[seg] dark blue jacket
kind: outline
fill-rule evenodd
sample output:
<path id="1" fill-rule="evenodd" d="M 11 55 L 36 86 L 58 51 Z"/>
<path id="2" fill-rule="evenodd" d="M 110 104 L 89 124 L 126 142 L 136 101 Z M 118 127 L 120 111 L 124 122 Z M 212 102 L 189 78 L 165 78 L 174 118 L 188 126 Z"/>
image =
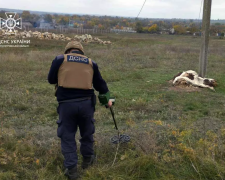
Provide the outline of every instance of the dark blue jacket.
<path id="1" fill-rule="evenodd" d="M 79 98 L 86 97 L 94 95 L 94 89 L 102 94 L 104 94 L 108 92 L 109 91 L 106 83 L 102 77 L 98 68 L 97 64 L 93 61 L 92 60 L 94 73 L 93 78 L 93 87 L 95 88 L 93 89 L 88 90 L 76 89 L 68 88 L 58 87 L 56 94 L 58 102 L 59 101 L 61 101 L 66 100 Z M 48 82 L 51 84 L 57 84 L 58 82 L 58 71 L 60 67 L 64 60 L 64 55 L 59 55 L 53 60 L 48 76 Z"/>

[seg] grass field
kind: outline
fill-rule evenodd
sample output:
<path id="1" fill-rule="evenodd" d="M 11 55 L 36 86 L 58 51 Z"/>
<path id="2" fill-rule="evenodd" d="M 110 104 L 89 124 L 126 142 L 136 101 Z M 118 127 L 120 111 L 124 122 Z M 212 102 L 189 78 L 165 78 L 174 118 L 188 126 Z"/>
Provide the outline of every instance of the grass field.
<path id="1" fill-rule="evenodd" d="M 225 88 L 224 70 L 225 66 L 225 41 L 212 38 L 210 42 L 207 77 L 216 79 L 218 86 L 215 92 L 208 89 L 186 89 L 174 88 L 169 81 L 179 72 L 187 70 L 193 70 L 198 71 L 198 61 L 200 49 L 200 38 L 195 38 L 188 36 L 164 36 L 141 34 L 111 34 L 107 35 L 99 35 L 100 39 L 113 41 L 113 45 L 105 46 L 94 44 L 84 44 L 86 55 L 92 58 L 98 64 L 104 78 L 107 82 L 110 90 L 116 97 L 116 103 L 114 107 L 116 119 L 121 133 L 129 134 L 133 140 L 129 143 L 120 145 L 116 161 L 112 167 L 117 146 L 110 143 L 110 137 L 117 134 L 109 110 L 102 107 L 98 103 L 95 114 L 96 123 L 95 144 L 95 149 L 97 156 L 97 163 L 90 169 L 82 171 L 80 167 L 81 157 L 79 161 L 79 170 L 82 176 L 81 180 L 164 180 L 225 179 Z M 24 180 L 64 180 L 63 159 L 60 149 L 60 142 L 56 135 L 57 103 L 54 94 L 54 87 L 48 84 L 47 75 L 52 61 L 56 55 L 61 54 L 67 42 L 32 40 L 29 48 L 0 48 L 0 55 L 0 180 L 7 180 L 19 179 Z"/>

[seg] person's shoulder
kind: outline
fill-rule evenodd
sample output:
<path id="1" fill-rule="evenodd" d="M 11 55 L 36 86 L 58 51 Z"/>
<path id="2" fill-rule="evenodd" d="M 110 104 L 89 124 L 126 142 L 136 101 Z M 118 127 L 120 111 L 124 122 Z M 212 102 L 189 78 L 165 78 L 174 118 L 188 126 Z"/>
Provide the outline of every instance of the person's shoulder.
<path id="1" fill-rule="evenodd" d="M 55 60 L 60 60 L 58 61 L 63 60 L 64 60 L 64 55 L 62 54 L 57 56 L 56 56 Z"/>
<path id="2" fill-rule="evenodd" d="M 92 64 L 93 64 L 97 66 L 97 63 L 91 59 Z"/>

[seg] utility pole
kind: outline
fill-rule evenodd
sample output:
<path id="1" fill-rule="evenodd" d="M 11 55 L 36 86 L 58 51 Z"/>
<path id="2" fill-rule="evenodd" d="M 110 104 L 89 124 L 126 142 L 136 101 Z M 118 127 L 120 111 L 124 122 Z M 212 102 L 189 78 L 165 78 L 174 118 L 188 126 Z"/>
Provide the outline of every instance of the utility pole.
<path id="1" fill-rule="evenodd" d="M 211 10 L 212 0 L 204 0 L 203 16 L 202 27 L 202 33 L 201 38 L 202 36 L 202 42 L 200 55 L 199 62 L 199 74 L 201 77 L 205 77 L 206 74 L 207 64 L 208 47 L 209 41 L 209 32 L 210 26 Z"/>

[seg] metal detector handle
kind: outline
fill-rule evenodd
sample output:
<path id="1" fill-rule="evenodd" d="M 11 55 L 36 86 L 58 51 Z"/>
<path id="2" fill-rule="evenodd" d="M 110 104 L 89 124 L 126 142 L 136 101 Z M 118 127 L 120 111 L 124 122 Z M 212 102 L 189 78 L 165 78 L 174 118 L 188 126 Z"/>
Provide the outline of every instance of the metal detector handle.
<path id="1" fill-rule="evenodd" d="M 116 98 L 112 97 L 108 100 L 112 102 L 112 105 L 115 105 L 115 99 Z M 109 106 L 107 105 L 104 106 L 107 108 L 109 108 Z"/>
<path id="2" fill-rule="evenodd" d="M 112 108 L 111 106 L 110 109 L 113 119 L 115 126 L 116 130 L 118 130 L 117 124 L 115 120 L 114 113 L 113 109 Z"/>

